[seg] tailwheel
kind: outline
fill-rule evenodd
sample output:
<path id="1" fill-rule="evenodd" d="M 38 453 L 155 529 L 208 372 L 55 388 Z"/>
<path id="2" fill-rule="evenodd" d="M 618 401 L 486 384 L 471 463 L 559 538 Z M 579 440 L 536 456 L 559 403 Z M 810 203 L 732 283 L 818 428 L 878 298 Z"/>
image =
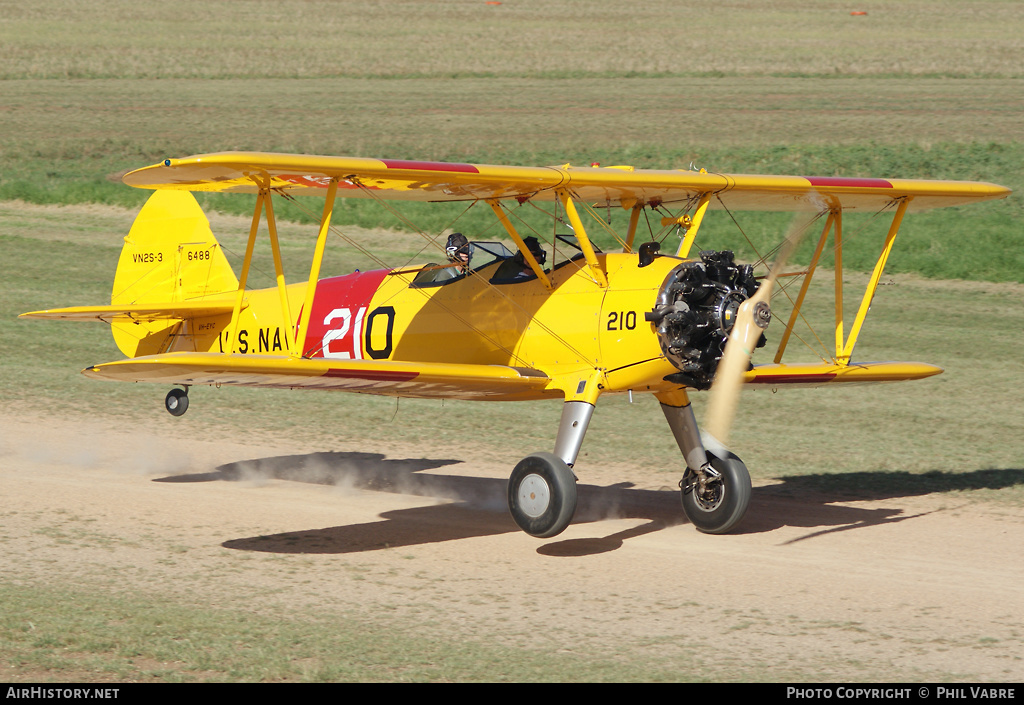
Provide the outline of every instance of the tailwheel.
<path id="1" fill-rule="evenodd" d="M 559 457 L 551 453 L 539 452 L 526 457 L 517 464 L 512 473 L 508 485 L 508 506 L 514 520 L 523 531 L 538 538 L 548 538 L 560 533 L 571 523 L 577 504 L 576 477 L 570 467 Z"/>
<path id="2" fill-rule="evenodd" d="M 175 388 L 170 390 L 165 398 L 165 408 L 173 416 L 181 416 L 187 411 L 189 403 L 187 389 L 179 389 Z"/>
<path id="3" fill-rule="evenodd" d="M 744 516 L 750 500 L 752 489 L 749 472 L 738 457 L 724 450 L 721 457 L 711 452 L 706 453 L 709 463 L 699 474 L 688 468 L 680 484 L 682 492 L 682 506 L 687 517 L 700 532 L 712 534 L 726 533 L 736 526 Z"/>

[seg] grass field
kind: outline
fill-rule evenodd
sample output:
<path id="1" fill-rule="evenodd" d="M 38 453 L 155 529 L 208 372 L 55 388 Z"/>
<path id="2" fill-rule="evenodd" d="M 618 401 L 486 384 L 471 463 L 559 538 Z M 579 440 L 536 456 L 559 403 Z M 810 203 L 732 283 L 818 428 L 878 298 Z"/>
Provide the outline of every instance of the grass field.
<path id="1" fill-rule="evenodd" d="M 758 480 L 775 479 L 849 496 L 908 487 L 1019 509 L 1024 499 L 1024 431 L 1019 412 L 1024 314 L 1024 177 L 1024 12 L 1018 2 L 861 2 L 685 3 L 657 0 L 639 6 L 566 0 L 507 2 L 387 2 L 58 0 L 36 4 L 0 0 L 0 364 L 0 391 L 8 405 L 27 412 L 83 413 L 121 425 L 160 407 L 164 389 L 88 381 L 77 372 L 86 365 L 119 357 L 105 327 L 15 320 L 24 310 L 106 302 L 121 241 L 146 194 L 119 184 L 120 173 L 172 156 L 233 149 L 531 164 L 592 162 L 681 169 L 692 162 L 711 171 L 971 179 L 999 182 L 1016 190 L 1006 201 L 909 217 L 857 350 L 861 359 L 919 359 L 944 366 L 946 375 L 901 386 L 747 394 L 733 438 Z M 270 622 L 246 626 L 223 614 L 212 622 L 200 605 L 172 605 L 162 614 L 142 597 L 111 602 L 100 588 L 30 590 L 0 578 L 1 621 L 20 611 L 40 615 L 37 639 L 8 630 L 0 655 L 34 678 L 137 677 L 110 643 L 126 642 L 157 662 L 172 645 L 153 637 L 152 622 L 172 623 L 204 640 L 222 633 L 224 654 L 250 629 L 285 645 L 285 661 L 339 648 L 330 631 L 370 640 L 378 660 L 348 671 L 296 672 L 275 654 L 190 655 L 188 679 L 488 680 L 481 662 L 521 662 L 511 680 L 687 678 L 627 660 L 585 667 L 570 657 L 523 662 L 519 652 L 468 653 L 457 644 L 443 644 L 451 670 L 441 674 L 390 625 L 367 635 L 365 623 L 304 626 L 304 616 L 279 633 Z M 560 410 L 553 404 L 494 405 L 236 389 L 196 390 L 181 429 L 207 437 L 253 432 L 335 438 L 341 414 L 369 443 L 454 441 L 452 428 L 522 429 L 495 435 L 483 454 L 504 462 L 551 445 Z M 601 402 L 580 462 L 646 463 L 677 479 L 679 458 L 656 403 L 615 398 Z M 337 222 L 359 239 L 389 227 L 381 255 L 392 265 L 417 257 L 423 241 L 351 198 L 340 207 Z M 707 223 L 708 246 L 732 247 L 746 258 L 776 239 L 786 220 L 751 216 L 740 221 L 751 242 L 728 230 L 721 214 Z M 228 250 L 244 250 L 246 198 L 205 198 L 217 234 Z M 291 275 L 305 267 L 312 234 L 303 213 L 285 207 L 284 247 Z M 881 241 L 875 225 L 853 238 L 845 261 L 850 285 L 863 281 Z M 454 210 L 412 207 L 406 212 L 434 234 L 454 221 Z M 367 265 L 342 247 L 331 248 L 327 271 L 342 272 Z M 97 622 L 50 608 L 74 598 Z M 458 224 L 468 232 L 490 225 L 473 212 Z M 184 677 L 156 669 L 154 680 Z M 827 319 L 829 298 L 814 312 Z"/>
<path id="2" fill-rule="evenodd" d="M 1021 9 L 1012 0 L 949 2 L 862 0 L 856 7 L 868 14 L 854 17 L 847 2 L 679 2 L 652 0 L 637 6 L 569 0 L 513 0 L 494 7 L 477 0 L 362 2 L 352 0 L 221 2 L 184 0 L 173 7 L 127 0 L 76 1 L 64 0 L 31 6 L 7 0 L 0 4 L 4 42 L 8 49 L 0 78 L 250 78 L 254 73 L 281 78 L 525 77 L 760 76 L 869 76 L 1022 77 Z"/>
<path id="3" fill-rule="evenodd" d="M 645 3 L 642 9 L 564 2 L 480 3 L 198 2 L 186 16 L 145 3 L 99 2 L 54 2 L 35 8 L 0 2 L 0 36 L 7 50 L 3 71 L 0 198 L 43 203 L 107 203 L 137 208 L 146 195 L 118 184 L 120 173 L 172 156 L 236 149 L 529 164 L 622 163 L 651 168 L 682 168 L 691 163 L 711 171 L 970 179 L 1022 188 L 1018 166 L 1024 159 L 1024 92 L 1020 72 L 1024 15 L 1014 2 L 865 3 L 869 15 L 854 18 L 841 3 L 723 4 Z M 944 278 L 1021 281 L 1024 263 L 1016 221 L 1023 215 L 1020 195 L 1001 203 L 914 218 L 907 224 L 891 270 Z M 414 205 L 406 210 L 420 226 L 435 233 L 455 218 L 458 208 Z M 348 199 L 336 216 L 341 223 L 394 227 L 360 201 Z M 776 236 L 778 221 L 750 215 L 743 227 L 757 244 Z M 846 265 L 867 269 L 877 248 L 852 242 Z M 207 201 L 214 209 L 246 214 L 252 203 L 242 197 Z M 473 213 L 459 226 L 473 231 L 491 223 Z M 742 239 L 719 241 L 749 257 L 755 253 Z M 285 208 L 284 217 L 303 217 Z"/>
<path id="4" fill-rule="evenodd" d="M 534 653 L 497 644 L 465 643 L 426 633 L 412 639 L 395 626 L 382 622 L 372 626 L 356 616 L 290 614 L 254 615 L 244 610 L 203 607 L 141 597 L 97 595 L 79 590 L 1 586 L 0 591 L 0 655 L 25 669 L 51 673 L 60 680 L 112 682 L 193 682 L 197 680 L 257 682 L 341 682 L 562 681 L 630 681 L 643 672 L 646 680 L 663 682 L 680 679 L 668 666 L 651 666 L 634 657 L 619 658 L 587 653 Z"/>

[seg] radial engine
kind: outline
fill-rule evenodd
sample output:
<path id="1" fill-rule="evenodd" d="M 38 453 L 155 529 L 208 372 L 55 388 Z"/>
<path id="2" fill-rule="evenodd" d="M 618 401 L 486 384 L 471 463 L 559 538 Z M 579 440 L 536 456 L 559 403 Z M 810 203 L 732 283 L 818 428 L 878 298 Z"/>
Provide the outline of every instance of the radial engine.
<path id="1" fill-rule="evenodd" d="M 734 252 L 726 251 L 701 251 L 699 261 L 686 261 L 672 270 L 660 290 L 654 309 L 646 314 L 646 319 L 656 325 L 660 346 L 666 358 L 681 371 L 665 378 L 697 389 L 706 389 L 710 387 L 741 303 L 754 294 L 757 288 L 752 265 L 737 265 L 734 260 Z M 757 347 L 765 345 L 765 339 L 762 334 Z"/>

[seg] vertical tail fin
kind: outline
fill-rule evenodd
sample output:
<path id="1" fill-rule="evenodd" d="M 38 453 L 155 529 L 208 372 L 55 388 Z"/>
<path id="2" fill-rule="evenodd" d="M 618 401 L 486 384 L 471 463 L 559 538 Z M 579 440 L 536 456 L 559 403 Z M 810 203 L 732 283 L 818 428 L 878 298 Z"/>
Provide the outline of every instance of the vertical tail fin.
<path id="1" fill-rule="evenodd" d="M 114 280 L 111 305 L 195 303 L 236 291 L 239 283 L 210 228 L 208 220 L 192 194 L 186 191 L 158 190 L 153 193 L 138 215 L 124 241 Z M 114 338 L 121 351 L 129 357 L 164 352 L 182 328 L 190 324 L 190 320 L 131 320 L 119 317 L 111 322 Z"/>
<path id="2" fill-rule="evenodd" d="M 236 290 L 238 282 L 210 228 L 208 220 L 192 194 L 186 191 L 159 190 L 152 195 L 141 210 L 124 242 L 114 280 L 111 301 L 113 305 L 196 301 L 215 295 Z"/>

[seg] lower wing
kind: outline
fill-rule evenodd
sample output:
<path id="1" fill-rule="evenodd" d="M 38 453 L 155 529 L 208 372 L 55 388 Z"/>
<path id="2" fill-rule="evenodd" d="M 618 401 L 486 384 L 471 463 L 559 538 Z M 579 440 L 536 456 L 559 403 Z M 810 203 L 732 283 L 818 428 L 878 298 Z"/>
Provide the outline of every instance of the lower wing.
<path id="1" fill-rule="evenodd" d="M 89 377 L 108 380 L 187 385 L 219 385 L 224 384 L 259 387 L 329 389 L 395 396 L 473 399 L 539 397 L 551 379 L 537 370 L 507 366 L 416 362 L 398 362 L 383 360 L 308 359 L 283 356 L 178 352 L 146 356 L 91 366 L 82 372 Z"/>
<path id="2" fill-rule="evenodd" d="M 750 385 L 779 386 L 819 386 L 824 384 L 849 383 L 889 382 L 920 379 L 939 374 L 943 371 L 940 367 L 924 363 L 914 362 L 864 362 L 845 365 L 831 364 L 777 364 L 757 365 L 745 373 L 745 382 Z"/>

